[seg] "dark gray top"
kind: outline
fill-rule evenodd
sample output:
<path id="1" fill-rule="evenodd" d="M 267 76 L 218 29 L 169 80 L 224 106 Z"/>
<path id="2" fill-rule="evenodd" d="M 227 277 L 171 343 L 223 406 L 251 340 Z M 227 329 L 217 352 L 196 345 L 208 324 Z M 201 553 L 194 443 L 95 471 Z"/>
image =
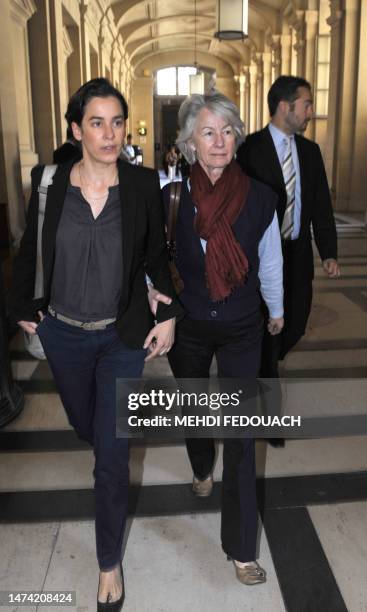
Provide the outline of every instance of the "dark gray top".
<path id="1" fill-rule="evenodd" d="M 122 283 L 122 241 L 121 210 L 119 186 L 110 187 L 107 202 L 98 217 L 94 219 L 90 206 L 83 196 L 79 188 L 69 185 L 67 191 L 60 222 L 57 229 L 55 262 L 52 281 L 50 305 L 56 312 L 80 321 L 93 321 L 116 317 L 120 298 Z"/>

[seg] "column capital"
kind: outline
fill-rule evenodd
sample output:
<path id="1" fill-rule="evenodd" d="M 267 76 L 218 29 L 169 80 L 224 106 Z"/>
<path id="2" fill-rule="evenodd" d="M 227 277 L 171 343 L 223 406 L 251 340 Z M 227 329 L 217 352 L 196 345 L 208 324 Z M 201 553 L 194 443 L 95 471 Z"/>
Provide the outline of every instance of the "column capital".
<path id="1" fill-rule="evenodd" d="M 279 46 L 280 44 L 281 35 L 279 34 L 273 34 L 272 37 L 273 45 Z"/>
<path id="2" fill-rule="evenodd" d="M 294 50 L 296 51 L 300 51 L 305 47 L 305 43 L 304 39 L 301 39 L 293 45 Z"/>
<path id="3" fill-rule="evenodd" d="M 35 12 L 36 12 L 37 8 L 36 4 L 34 0 L 10 0 L 10 9 L 12 16 L 19 20 L 25 26 L 26 22 L 30 19 Z"/>
<path id="4" fill-rule="evenodd" d="M 301 50 L 305 45 L 305 40 L 303 36 L 303 32 L 301 30 L 297 30 L 296 33 L 296 41 L 294 45 L 293 44 L 293 48 L 297 51 Z"/>
<path id="5" fill-rule="evenodd" d="M 327 19 L 326 21 L 332 30 L 339 27 L 340 25 L 341 20 L 343 16 L 343 11 L 341 7 L 341 1 L 339 0 L 330 0 L 330 15 Z"/>
<path id="6" fill-rule="evenodd" d="M 86 9 L 85 19 L 86 19 L 89 27 L 98 35 L 100 29 L 100 25 L 102 18 L 102 14 L 101 10 L 99 6 L 97 6 L 96 2 L 92 2 L 88 0 L 88 2 L 86 5 L 86 0 L 84 0 L 84 4 Z"/>
<path id="7" fill-rule="evenodd" d="M 240 90 L 242 92 L 244 92 L 246 83 L 246 75 L 244 74 L 240 74 L 239 78 Z"/>
<path id="8" fill-rule="evenodd" d="M 68 32 L 66 27 L 64 25 L 63 30 L 63 49 L 64 59 L 67 60 L 73 52 L 74 49 Z"/>

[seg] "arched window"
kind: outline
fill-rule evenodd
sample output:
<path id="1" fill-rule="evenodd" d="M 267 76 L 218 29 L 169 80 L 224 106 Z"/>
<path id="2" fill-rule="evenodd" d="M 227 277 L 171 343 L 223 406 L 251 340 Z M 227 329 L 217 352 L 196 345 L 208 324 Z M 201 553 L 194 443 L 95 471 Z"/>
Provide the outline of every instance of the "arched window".
<path id="1" fill-rule="evenodd" d="M 168 96 L 172 96 L 176 95 L 185 96 L 189 95 L 190 91 L 189 87 L 190 75 L 195 75 L 198 71 L 196 67 L 190 66 L 182 66 L 178 67 L 170 67 L 158 70 L 156 74 L 156 91 L 157 95 Z"/>

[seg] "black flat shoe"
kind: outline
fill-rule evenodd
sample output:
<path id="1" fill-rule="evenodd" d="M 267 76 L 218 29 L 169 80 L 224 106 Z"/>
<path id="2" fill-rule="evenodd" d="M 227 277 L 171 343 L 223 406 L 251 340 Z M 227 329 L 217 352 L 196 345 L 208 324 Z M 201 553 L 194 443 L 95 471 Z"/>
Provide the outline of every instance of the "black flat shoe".
<path id="1" fill-rule="evenodd" d="M 284 438 L 270 438 L 266 440 L 272 447 L 279 448 L 284 448 L 285 444 L 285 442 Z"/>
<path id="2" fill-rule="evenodd" d="M 113 602 L 108 601 L 104 602 L 99 602 L 97 594 L 97 612 L 120 612 L 123 606 L 125 595 L 124 578 L 123 574 L 122 563 L 120 566 L 121 576 L 122 588 L 122 592 L 121 597 L 117 600 Z"/>

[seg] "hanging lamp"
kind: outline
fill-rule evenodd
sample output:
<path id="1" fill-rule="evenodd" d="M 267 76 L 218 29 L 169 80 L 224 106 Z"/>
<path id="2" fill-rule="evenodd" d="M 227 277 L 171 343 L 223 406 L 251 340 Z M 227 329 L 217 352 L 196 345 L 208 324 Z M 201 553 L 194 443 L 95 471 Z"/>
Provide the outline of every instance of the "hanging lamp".
<path id="1" fill-rule="evenodd" d="M 214 35 L 214 36 L 220 40 L 244 40 L 248 35 L 248 0 L 218 0 L 217 21 L 217 30 Z"/>

